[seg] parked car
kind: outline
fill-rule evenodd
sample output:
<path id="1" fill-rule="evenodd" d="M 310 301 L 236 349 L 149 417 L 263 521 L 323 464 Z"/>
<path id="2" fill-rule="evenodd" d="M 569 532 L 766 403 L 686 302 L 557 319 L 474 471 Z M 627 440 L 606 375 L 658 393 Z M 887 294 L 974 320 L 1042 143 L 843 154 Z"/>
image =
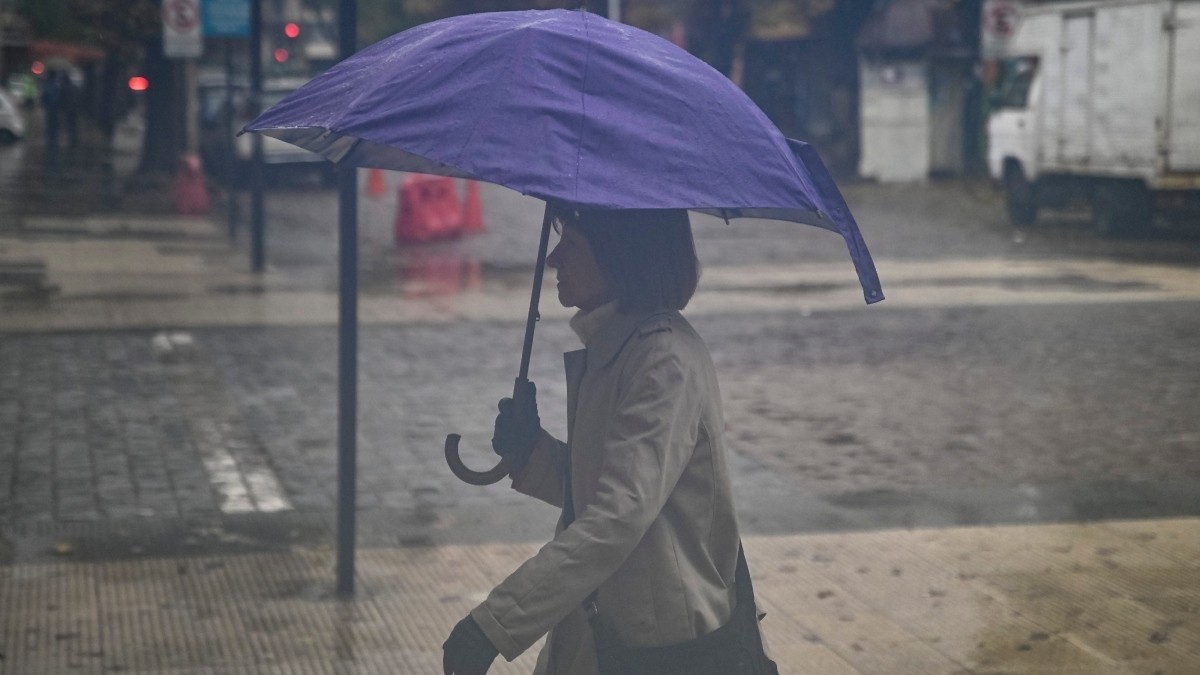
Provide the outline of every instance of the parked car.
<path id="1" fill-rule="evenodd" d="M 248 177 L 253 157 L 253 135 L 236 136 L 237 132 L 251 119 L 249 103 L 249 87 L 245 78 L 235 78 L 232 88 L 227 86 L 224 73 L 203 75 L 198 86 L 201 155 L 209 172 L 244 184 Z M 308 171 L 315 172 L 325 183 L 331 183 L 336 175 L 333 164 L 319 155 L 274 138 L 263 137 L 263 160 L 267 170 L 273 173 Z M 262 106 L 264 110 L 277 103 L 305 82 L 305 78 L 273 78 L 263 83 Z M 232 109 L 232 134 L 228 125 L 227 116 Z"/>
<path id="2" fill-rule="evenodd" d="M 24 137 L 26 132 L 26 125 L 22 111 L 14 102 L 7 92 L 0 90 L 0 142 L 8 143 Z"/>

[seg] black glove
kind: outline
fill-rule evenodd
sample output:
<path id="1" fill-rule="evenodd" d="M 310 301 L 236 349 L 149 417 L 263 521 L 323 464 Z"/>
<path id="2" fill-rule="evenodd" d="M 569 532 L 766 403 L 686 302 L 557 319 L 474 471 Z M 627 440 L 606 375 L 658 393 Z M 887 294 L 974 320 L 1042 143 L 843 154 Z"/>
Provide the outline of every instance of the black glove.
<path id="1" fill-rule="evenodd" d="M 496 419 L 492 447 L 497 454 L 512 461 L 511 471 L 515 473 L 523 468 L 537 443 L 541 433 L 541 429 L 536 400 L 536 388 L 533 382 L 527 381 L 520 385 L 525 387 L 524 394 L 524 409 L 518 415 L 512 398 L 503 398 L 498 403 L 499 414 Z"/>
<path id="2" fill-rule="evenodd" d="M 443 646 L 443 667 L 444 675 L 485 675 L 498 653 L 496 649 L 472 617 L 468 616 L 456 624 Z"/>

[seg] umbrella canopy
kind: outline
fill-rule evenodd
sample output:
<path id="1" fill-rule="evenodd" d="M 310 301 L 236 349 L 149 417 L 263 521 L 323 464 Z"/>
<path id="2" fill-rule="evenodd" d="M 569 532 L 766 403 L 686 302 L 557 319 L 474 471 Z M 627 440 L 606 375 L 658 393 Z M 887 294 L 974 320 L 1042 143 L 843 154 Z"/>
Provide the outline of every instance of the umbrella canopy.
<path id="1" fill-rule="evenodd" d="M 368 47 L 310 81 L 245 127 L 289 142 L 339 162 L 360 166 L 446 175 L 496 183 L 529 195 L 586 209 L 683 208 L 728 218 L 759 217 L 806 223 L 841 233 L 846 241 L 868 304 L 884 299 L 875 268 L 854 219 L 816 152 L 805 143 L 785 138 L 754 103 L 726 77 L 672 43 L 644 31 L 578 10 L 536 10 L 465 15 L 418 26 Z"/>

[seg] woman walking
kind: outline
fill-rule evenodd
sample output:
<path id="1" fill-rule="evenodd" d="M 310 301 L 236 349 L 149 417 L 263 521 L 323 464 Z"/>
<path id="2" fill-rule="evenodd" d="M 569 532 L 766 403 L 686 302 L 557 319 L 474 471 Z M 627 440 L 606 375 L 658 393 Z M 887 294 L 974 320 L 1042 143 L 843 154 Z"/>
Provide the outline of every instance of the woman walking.
<path id="1" fill-rule="evenodd" d="M 570 322 L 585 348 L 566 354 L 568 437 L 564 443 L 541 429 L 532 382 L 522 412 L 508 398 L 501 401 L 492 446 L 512 461 L 513 488 L 564 509 L 555 538 L 497 587 L 455 627 L 444 646 L 445 675 L 483 675 L 499 653 L 511 661 L 550 632 L 534 672 L 540 675 L 607 675 L 622 658 L 621 672 L 688 672 L 769 672 L 712 663 L 731 648 L 725 626 L 741 623 L 740 640 L 762 653 L 740 545 L 723 437 L 723 418 L 715 369 L 706 346 L 680 313 L 694 294 L 700 273 L 686 210 L 576 211 L 557 207 L 554 227 L 562 236 L 545 262 L 556 272 L 559 302 L 579 310 Z M 752 653 L 742 661 L 770 664 Z"/>

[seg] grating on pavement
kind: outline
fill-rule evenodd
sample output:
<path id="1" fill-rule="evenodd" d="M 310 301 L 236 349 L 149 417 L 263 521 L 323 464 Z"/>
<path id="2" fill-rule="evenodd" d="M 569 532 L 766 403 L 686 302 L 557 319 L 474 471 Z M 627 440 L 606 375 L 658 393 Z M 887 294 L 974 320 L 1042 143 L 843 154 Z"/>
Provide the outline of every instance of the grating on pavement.
<path id="1" fill-rule="evenodd" d="M 911 675 L 986 673 L 1123 674 L 1191 675 L 1200 670 L 1200 518 L 1105 523 L 939 529 L 749 537 L 746 542 L 770 646 L 784 673 Z M 484 597 L 488 589 L 537 549 L 532 544 L 496 544 L 362 549 L 358 556 L 358 598 L 342 602 L 331 597 L 332 553 L 327 550 L 92 563 L 32 564 L 0 567 L 0 674 L 13 675 L 120 672 L 141 675 L 437 673 L 440 667 L 440 645 L 453 623 Z M 537 647 L 512 663 L 497 662 L 491 673 L 529 673 Z"/>

